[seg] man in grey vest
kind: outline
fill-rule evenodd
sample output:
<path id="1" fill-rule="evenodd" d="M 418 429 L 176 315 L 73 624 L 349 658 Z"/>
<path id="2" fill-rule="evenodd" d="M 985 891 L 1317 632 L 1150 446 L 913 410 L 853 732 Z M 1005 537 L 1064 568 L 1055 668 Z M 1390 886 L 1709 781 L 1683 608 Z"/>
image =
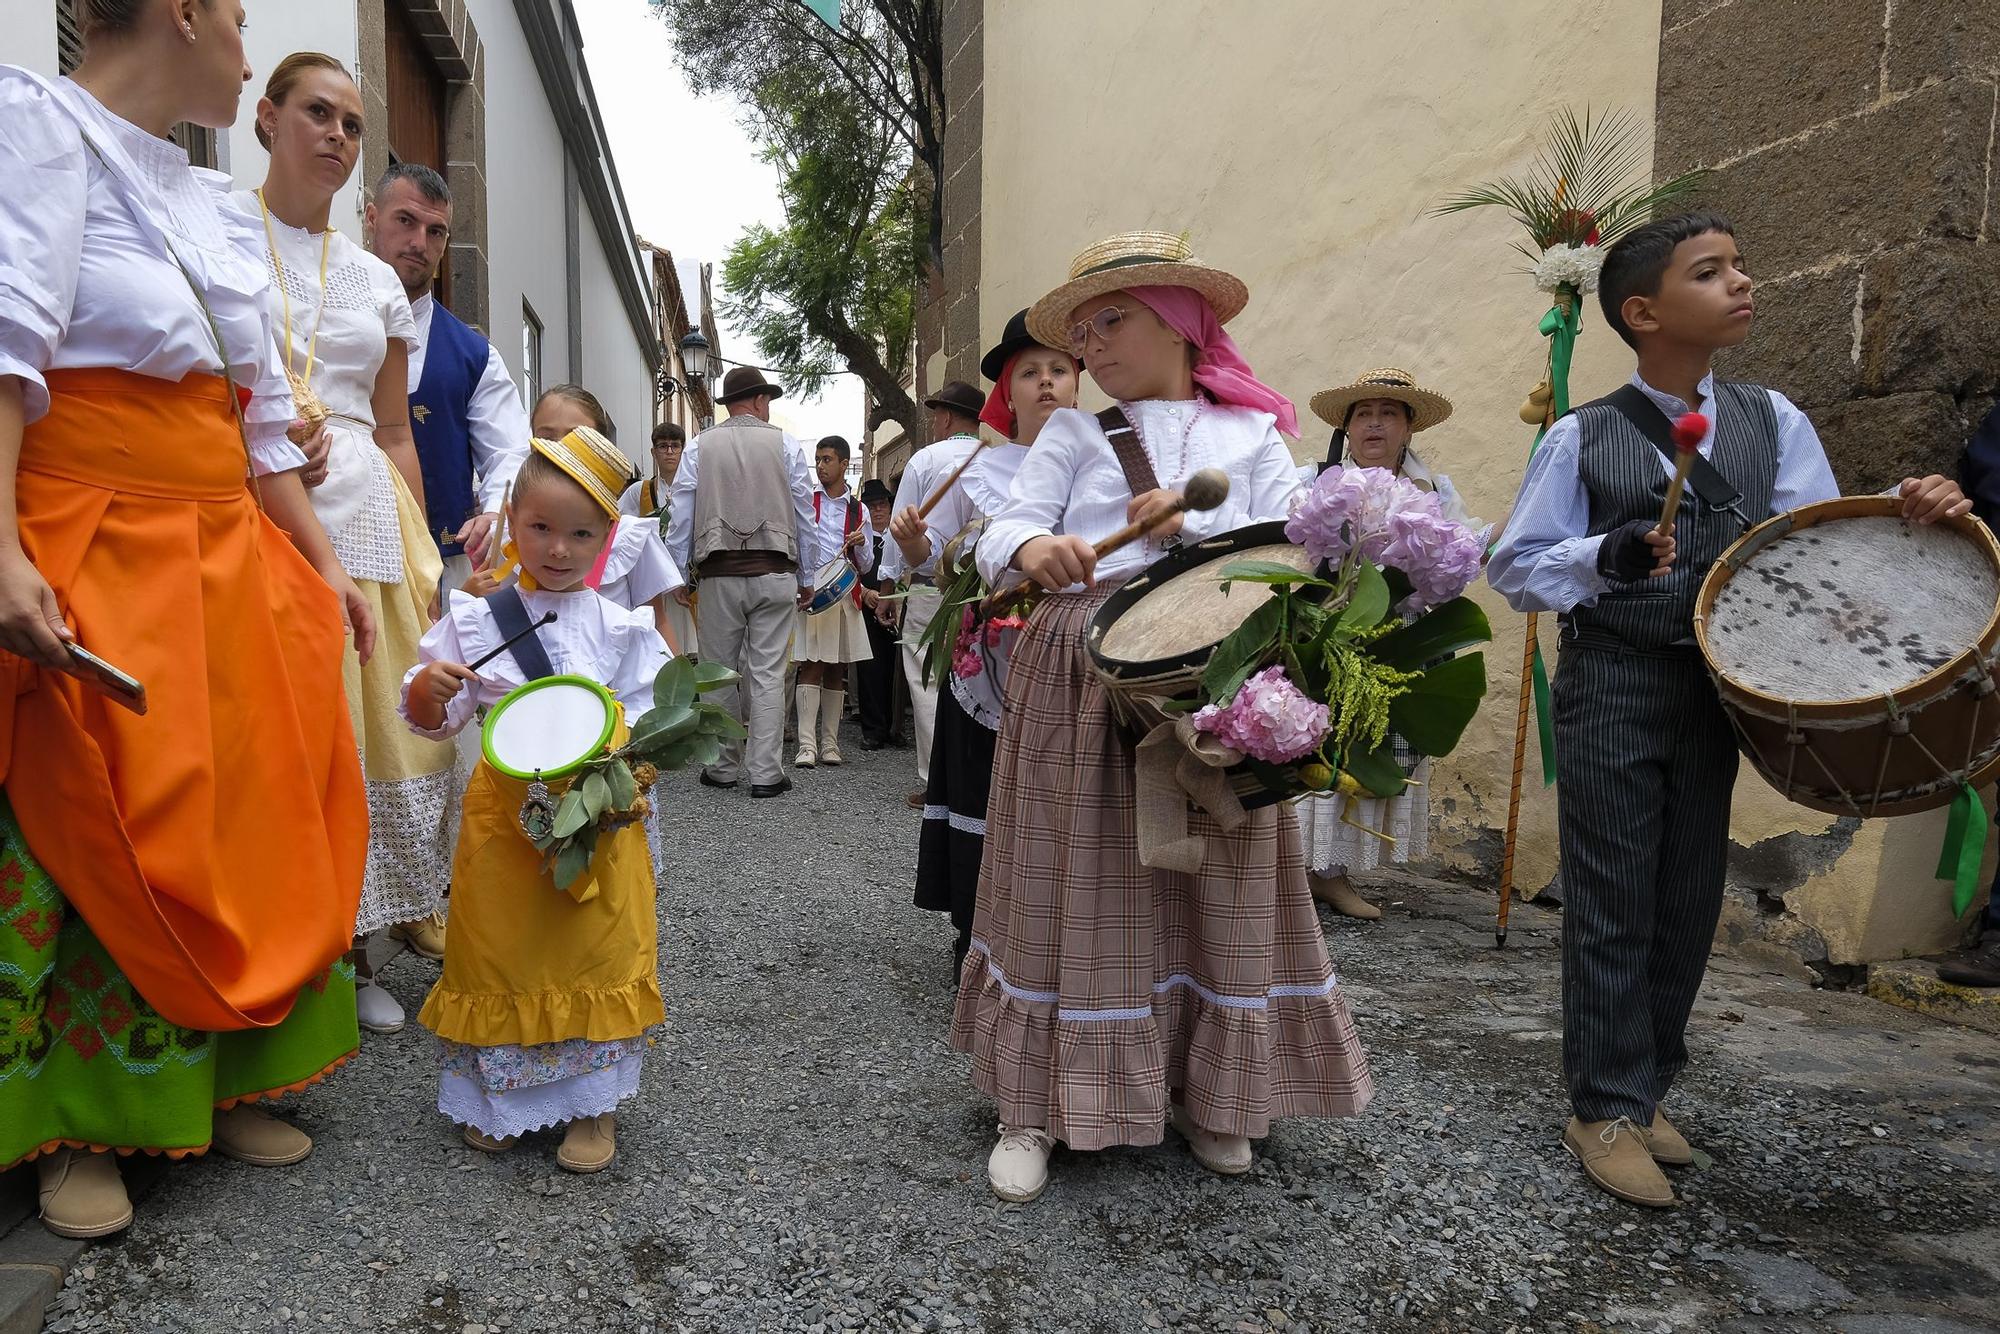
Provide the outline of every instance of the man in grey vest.
<path id="1" fill-rule="evenodd" d="M 784 681 L 796 608 L 805 605 L 819 557 L 814 547 L 811 469 L 804 445 L 769 423 L 770 402 L 784 392 L 754 367 L 737 367 L 726 374 L 718 400 L 731 415 L 687 445 L 671 489 L 668 546 L 677 565 L 698 580 L 703 658 L 736 671 L 741 680 L 716 696 L 749 729 L 747 767 L 742 743 L 732 743 L 700 780 L 709 787 L 734 788 L 747 768 L 753 798 L 779 796 L 792 786 L 782 767 Z M 673 594 L 686 605 L 689 589 Z"/>

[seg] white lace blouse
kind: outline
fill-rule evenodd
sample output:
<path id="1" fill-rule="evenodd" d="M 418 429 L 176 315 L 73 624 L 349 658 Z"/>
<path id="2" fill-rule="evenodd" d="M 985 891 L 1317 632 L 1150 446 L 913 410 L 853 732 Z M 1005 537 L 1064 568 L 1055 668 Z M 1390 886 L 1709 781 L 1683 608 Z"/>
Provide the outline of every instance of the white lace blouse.
<path id="1" fill-rule="evenodd" d="M 1177 491 L 1194 471 L 1215 467 L 1226 474 L 1231 485 L 1224 503 L 1212 511 L 1186 513 L 1181 541 L 1197 540 L 1262 521 L 1287 519 L 1298 482 L 1296 466 L 1271 414 L 1207 401 L 1147 401 L 1121 404 L 1132 417 L 1161 487 Z M 1036 536 L 1066 534 L 1097 542 L 1124 527 L 1132 493 L 1114 451 L 1095 417 L 1076 408 L 1055 411 L 1020 464 L 1006 506 L 990 521 L 976 549 L 980 571 L 990 584 L 1004 576 L 1020 546 Z M 1136 574 L 1163 554 L 1163 545 L 1150 539 L 1127 545 L 1098 562 L 1094 575 L 1099 582 Z"/>
<path id="2" fill-rule="evenodd" d="M 0 374 L 19 377 L 30 423 L 48 412 L 48 370 L 113 367 L 176 383 L 192 372 L 222 373 L 224 364 L 202 302 L 212 311 L 235 383 L 251 390 L 245 429 L 252 466 L 260 475 L 298 468 L 305 458 L 284 435 L 294 413 L 266 303 L 268 291 L 261 232 L 253 237 L 226 203 L 227 177 L 193 168 L 180 148 L 116 117 L 71 80 L 50 81 L 17 67 L 0 65 L 0 252 Z"/>

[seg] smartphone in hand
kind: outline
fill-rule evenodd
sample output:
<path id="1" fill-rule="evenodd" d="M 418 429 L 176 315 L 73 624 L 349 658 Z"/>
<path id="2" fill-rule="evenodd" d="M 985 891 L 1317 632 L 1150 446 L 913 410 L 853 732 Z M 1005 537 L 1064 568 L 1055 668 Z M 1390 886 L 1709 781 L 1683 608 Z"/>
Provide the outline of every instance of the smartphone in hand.
<path id="1" fill-rule="evenodd" d="M 102 693 L 118 704 L 139 715 L 146 714 L 148 707 L 146 689 L 141 682 L 73 641 L 66 641 L 65 646 L 72 664 L 69 674 Z"/>

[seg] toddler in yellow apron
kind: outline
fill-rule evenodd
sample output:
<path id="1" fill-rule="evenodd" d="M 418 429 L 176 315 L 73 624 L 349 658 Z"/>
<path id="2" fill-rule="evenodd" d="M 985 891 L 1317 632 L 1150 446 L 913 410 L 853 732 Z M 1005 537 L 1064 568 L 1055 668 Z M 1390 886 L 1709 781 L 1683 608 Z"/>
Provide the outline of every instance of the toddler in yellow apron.
<path id="1" fill-rule="evenodd" d="M 559 890 L 517 821 L 526 787 L 481 761 L 468 787 L 454 863 L 451 934 L 441 976 L 419 1017 L 443 1041 L 439 1110 L 459 1124 L 472 1147 L 501 1153 L 529 1131 L 566 1126 L 557 1162 L 568 1170 L 590 1172 L 608 1166 L 615 1153 L 614 1108 L 638 1090 L 645 1030 L 665 1017 L 658 983 L 655 881 L 643 823 L 600 837 L 588 875 Z M 601 596 L 585 583 L 616 524 L 617 498 L 630 480 L 630 464 L 601 434 L 581 427 L 554 443 L 536 439 L 516 481 L 507 518 L 519 580 L 482 599 L 455 591 L 445 616 L 423 637 L 418 665 L 404 678 L 403 709 L 410 726 L 424 736 L 451 737 L 473 721 L 475 711 L 531 680 L 558 674 L 584 676 L 605 686 L 634 720 L 650 706 L 653 679 L 671 655 L 648 610 L 633 612 Z M 474 672 L 467 667 L 552 611 L 556 617 Z"/>

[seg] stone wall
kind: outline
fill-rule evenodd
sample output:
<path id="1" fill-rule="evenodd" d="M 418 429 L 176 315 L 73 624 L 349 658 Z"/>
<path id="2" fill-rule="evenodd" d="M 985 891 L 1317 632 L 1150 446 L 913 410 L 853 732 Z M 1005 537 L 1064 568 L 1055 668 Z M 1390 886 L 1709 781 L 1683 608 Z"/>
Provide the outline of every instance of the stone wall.
<path id="1" fill-rule="evenodd" d="M 980 350 L 981 204 L 982 200 L 984 76 L 984 0 L 943 0 L 946 123 L 943 169 L 943 272 L 929 275 L 918 317 L 917 387 L 920 397 L 934 392 L 946 381 L 957 378 L 977 385 Z"/>
<path id="2" fill-rule="evenodd" d="M 1992 404 L 2000 372 L 2000 247 L 1993 243 L 1992 188 L 2000 67 L 2000 5 L 1962 0 L 1665 0 L 1662 19 L 1654 168 L 1662 175 L 1702 166 L 1715 172 L 1702 200 L 1730 214 L 1759 287 L 1759 322 L 1748 343 L 1723 363 L 1726 373 L 1767 383 L 1791 396 L 1817 423 L 1843 491 L 1878 490 L 1909 474 L 1952 470 L 1970 429 Z"/>

